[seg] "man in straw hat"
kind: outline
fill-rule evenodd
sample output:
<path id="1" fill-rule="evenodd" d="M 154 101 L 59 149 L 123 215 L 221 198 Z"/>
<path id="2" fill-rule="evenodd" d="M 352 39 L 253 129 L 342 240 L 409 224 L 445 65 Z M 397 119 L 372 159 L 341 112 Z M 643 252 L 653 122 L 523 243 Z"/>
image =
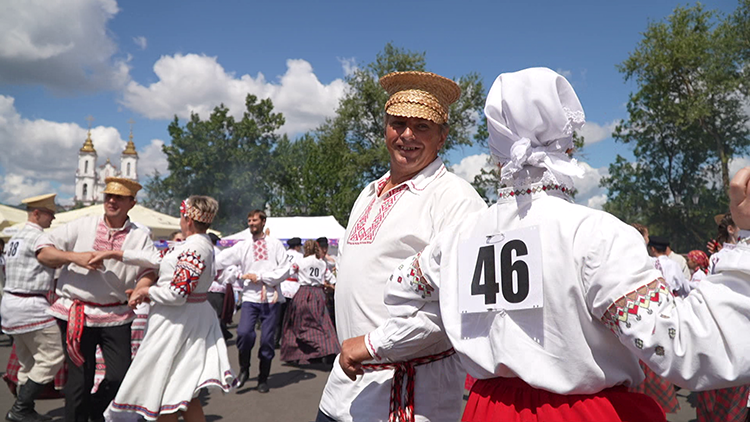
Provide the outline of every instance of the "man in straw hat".
<path id="1" fill-rule="evenodd" d="M 26 205 L 28 218 L 24 227 L 8 241 L 6 257 L 7 278 L 0 310 L 2 317 L 2 331 L 13 337 L 17 357 L 19 363 L 17 397 L 13 406 L 7 414 L 6 419 L 12 421 L 39 421 L 52 419 L 35 413 L 35 399 L 45 390 L 45 385 L 53 380 L 57 371 L 63 366 L 64 356 L 60 333 L 54 318 L 46 313 L 50 306 L 47 297 L 54 285 L 54 270 L 39 263 L 36 257 L 36 245 L 44 230 L 50 227 L 56 213 L 55 194 L 46 194 L 25 199 L 21 202 Z"/>
<path id="2" fill-rule="evenodd" d="M 462 421 L 666 421 L 665 414 L 650 397 L 626 391 L 643 380 L 639 358 L 661 376 L 692 390 L 737 385 L 750 381 L 747 337 L 737 334 L 750 331 L 750 243 L 739 245 L 716 265 L 722 274 L 696 288 L 687 298 L 674 297 L 644 250 L 642 235 L 610 214 L 572 203 L 568 194 L 573 179 L 583 172 L 565 152 L 572 146 L 573 131 L 584 124 L 583 110 L 571 85 L 561 75 L 543 67 L 499 75 L 489 92 L 486 107 L 492 153 L 502 165 L 502 179 L 497 204 L 444 231 L 422 253 L 404 261 L 387 284 L 385 300 L 393 318 L 382 326 L 397 323 L 403 330 L 389 335 L 381 327 L 362 337 L 344 342 L 340 359 L 351 377 L 362 371 L 359 362 L 387 352 L 395 360 L 420 353 L 440 333 L 446 333 L 468 373 L 477 378 L 467 403 Z M 733 178 L 730 193 L 732 212 L 740 228 L 750 229 L 750 167 Z M 440 315 L 430 320 L 425 315 Z"/>
<path id="3" fill-rule="evenodd" d="M 428 72 L 397 72 L 382 76 L 380 83 L 390 96 L 385 106 L 385 144 L 390 156 L 390 171 L 364 188 L 353 207 L 345 235 L 339 246 L 338 281 L 335 293 L 337 334 L 340 341 L 362 335 L 375 329 L 387 320 L 389 315 L 383 300 L 383 290 L 388 277 L 401 260 L 422 250 L 442 228 L 486 207 L 480 197 L 468 183 L 448 171 L 438 155 L 449 134 L 449 106 L 460 97 L 460 88 L 452 80 Z M 403 368 L 415 362 L 406 362 L 395 371 L 390 363 L 399 361 L 386 351 L 373 357 L 369 370 L 352 382 L 339 365 L 335 363 L 322 396 L 318 421 L 362 421 L 387 420 L 405 412 L 414 413 L 429 421 L 454 421 L 458 419 L 462 401 L 462 387 L 465 376 L 447 338 L 443 337 L 428 345 L 414 357 L 424 364 L 416 368 L 416 378 L 410 370 L 405 375 Z M 400 331 L 398 324 L 385 326 L 385 333 Z M 402 403 L 400 392 L 405 387 L 407 399 Z M 427 321 L 437 316 L 425 314 Z"/>
<path id="4" fill-rule="evenodd" d="M 127 265 L 115 260 L 105 260 L 102 266 L 90 264 L 95 251 L 120 250 L 140 250 L 156 253 L 149 231 L 139 227 L 128 219 L 128 212 L 136 203 L 135 195 L 142 185 L 129 179 L 110 177 L 105 179 L 104 215 L 82 217 L 43 235 L 36 246 L 39 262 L 51 267 L 62 267 L 57 286 L 58 300 L 51 305 L 49 313 L 56 318 L 63 334 L 63 343 L 67 350 L 68 378 L 65 388 L 65 421 L 102 420 L 105 408 L 114 397 L 129 366 L 131 357 L 131 323 L 135 316 L 128 306 L 128 290 L 136 288 L 136 282 L 145 283 L 153 281 L 156 275 L 154 269 Z M 94 382 L 96 345 L 101 347 L 106 365 L 106 374 L 95 395 L 90 393 Z"/>

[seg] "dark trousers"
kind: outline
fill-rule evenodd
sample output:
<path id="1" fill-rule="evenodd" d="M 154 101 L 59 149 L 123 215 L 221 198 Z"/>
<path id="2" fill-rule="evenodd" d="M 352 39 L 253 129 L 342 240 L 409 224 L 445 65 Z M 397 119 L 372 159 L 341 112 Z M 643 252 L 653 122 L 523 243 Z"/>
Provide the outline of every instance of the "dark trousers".
<path id="1" fill-rule="evenodd" d="M 224 304 L 225 297 L 225 293 L 212 292 L 208 292 L 207 299 L 212 308 L 216 311 L 222 333 L 225 338 L 229 337 L 230 333 L 226 324 L 222 319 L 222 315 Z"/>
<path id="2" fill-rule="evenodd" d="M 275 328 L 277 323 L 280 304 L 243 302 L 242 304 L 240 321 L 237 330 L 237 346 L 240 353 L 250 353 L 255 343 L 256 337 L 255 324 L 260 318 L 261 326 L 260 346 L 258 356 L 262 360 L 272 360 L 275 354 L 274 347 L 274 340 Z"/>
<path id="3" fill-rule="evenodd" d="M 67 354 L 66 343 L 67 321 L 57 320 L 62 333 L 63 347 L 66 352 L 66 357 L 68 370 L 67 381 L 64 388 L 65 402 L 65 422 L 88 422 L 90 417 L 94 421 L 103 420 L 103 414 L 107 406 L 114 398 L 130 365 L 131 359 L 131 322 L 124 325 L 108 327 L 84 327 L 81 338 L 81 352 L 85 361 L 80 367 L 72 362 Z M 96 366 L 96 345 L 101 347 L 106 366 L 106 373 L 95 394 L 90 394 L 94 384 L 94 378 Z"/>
<path id="4" fill-rule="evenodd" d="M 288 305 L 292 299 L 286 298 L 286 302 L 279 304 L 279 312 L 277 320 L 278 320 L 275 329 L 275 344 L 276 348 L 280 347 L 281 342 L 283 333 L 284 316 L 286 312 Z"/>
<path id="5" fill-rule="evenodd" d="M 324 413 L 319 409 L 316 417 L 315 422 L 336 422 L 336 420 L 330 417 Z"/>

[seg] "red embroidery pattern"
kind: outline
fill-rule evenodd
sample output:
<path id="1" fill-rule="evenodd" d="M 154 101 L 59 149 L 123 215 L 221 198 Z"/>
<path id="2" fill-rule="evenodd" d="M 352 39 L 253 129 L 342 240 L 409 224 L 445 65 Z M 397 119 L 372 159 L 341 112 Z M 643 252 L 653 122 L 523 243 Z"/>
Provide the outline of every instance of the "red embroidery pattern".
<path id="1" fill-rule="evenodd" d="M 418 294 L 420 294 L 423 299 L 430 295 L 435 290 L 424 277 L 420 267 L 419 260 L 421 253 L 420 251 L 413 259 L 407 269 L 404 268 L 406 264 L 402 263 L 398 268 L 398 274 L 393 274 L 398 276 L 396 281 L 401 284 L 404 279 L 408 280 L 413 290 Z M 392 274 L 391 279 L 394 278 Z"/>
<path id="2" fill-rule="evenodd" d="M 359 218 L 352 231 L 347 242 L 349 244 L 365 244 L 372 243 L 380 227 L 390 212 L 397 201 L 408 187 L 405 183 L 386 193 L 378 212 L 369 227 L 367 225 L 368 218 L 377 198 L 373 198 L 368 206 Z M 389 179 L 379 181 L 377 190 L 379 194 Z"/>
<path id="3" fill-rule="evenodd" d="M 102 219 L 97 227 L 96 234 L 93 246 L 93 250 L 99 251 L 118 250 L 122 250 L 122 246 L 128 233 L 129 233 L 130 229 L 129 223 L 126 223 L 126 227 L 124 229 L 110 232 L 109 228 L 106 225 Z"/>
<path id="4" fill-rule="evenodd" d="M 643 312 L 653 314 L 652 306 L 661 306 L 664 301 L 673 302 L 674 298 L 666 286 L 663 278 L 659 278 L 622 297 L 613 303 L 607 310 L 600 320 L 615 334 L 619 336 L 622 331 L 622 326 L 629 328 L 634 323 L 641 320 Z"/>
<path id="5" fill-rule="evenodd" d="M 264 260 L 268 260 L 268 252 L 265 237 L 263 237 L 254 241 L 253 246 L 254 260 L 257 261 Z"/>
<path id="6" fill-rule="evenodd" d="M 178 257 L 173 279 L 170 286 L 170 289 L 182 296 L 187 297 L 196 287 L 199 277 L 205 269 L 205 264 L 200 255 L 193 251 L 183 251 Z"/>

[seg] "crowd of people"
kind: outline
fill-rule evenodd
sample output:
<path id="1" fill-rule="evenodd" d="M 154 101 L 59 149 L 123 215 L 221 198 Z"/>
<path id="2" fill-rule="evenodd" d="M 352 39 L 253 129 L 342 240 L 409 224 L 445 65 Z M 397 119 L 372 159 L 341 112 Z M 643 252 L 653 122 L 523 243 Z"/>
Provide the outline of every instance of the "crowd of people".
<path id="1" fill-rule="evenodd" d="M 250 378 L 251 353 L 258 339 L 258 393 L 267 393 L 272 362 L 279 348 L 282 361 L 295 365 L 333 361 L 315 421 L 666 421 L 665 413 L 675 411 L 677 387 L 699 391 L 698 414 L 700 421 L 744 421 L 748 416 L 750 361 L 744 332 L 750 324 L 750 168 L 738 171 L 730 190 L 731 212 L 717 216 L 718 235 L 706 248 L 681 255 L 671 250 L 669 240 L 636 223 L 631 226 L 606 213 L 574 204 L 569 195 L 582 170 L 570 156 L 574 132 L 585 124 L 584 111 L 569 81 L 550 69 L 535 68 L 499 75 L 489 92 L 485 109 L 491 153 L 501 168 L 497 203 L 489 208 L 469 184 L 448 171 L 438 155 L 449 134 L 449 109 L 462 93 L 454 81 L 428 72 L 395 72 L 379 80 L 389 97 L 385 107 L 385 142 L 390 158 L 390 171 L 364 188 L 356 201 L 335 259 L 328 255 L 328 239 L 288 239 L 286 246 L 265 230 L 266 212 L 255 209 L 247 214 L 248 235 L 229 248 L 217 248 L 218 237 L 207 232 L 220 207 L 212 197 L 193 195 L 180 204 L 180 229 L 162 251 L 156 248 L 147 230 L 127 218 L 141 185 L 128 179 L 107 177 L 103 215 L 82 218 L 45 233 L 55 216 L 54 194 L 26 199 L 28 224 L 4 246 L 5 284 L 0 311 L 3 332 L 13 337 L 17 362 L 16 399 L 5 419 L 12 421 L 49 421 L 35 410 L 34 402 L 51 385 L 64 386 L 65 421 L 118 420 L 135 415 L 148 420 L 206 421 L 197 393 L 208 387 L 227 392 L 244 386 Z M 231 368 L 226 341 L 233 336 L 228 327 L 236 310 L 241 312 L 235 335 L 240 367 Z M 471 390 L 462 414 L 464 387 Z"/>

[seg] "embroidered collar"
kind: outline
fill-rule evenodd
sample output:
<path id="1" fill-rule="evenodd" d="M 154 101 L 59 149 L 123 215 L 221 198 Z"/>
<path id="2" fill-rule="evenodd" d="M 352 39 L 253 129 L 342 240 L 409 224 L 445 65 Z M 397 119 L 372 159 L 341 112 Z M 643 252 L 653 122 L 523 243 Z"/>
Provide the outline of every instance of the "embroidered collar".
<path id="1" fill-rule="evenodd" d="M 110 228 L 107 223 L 106 219 L 103 215 L 100 220 L 109 233 L 111 235 L 117 232 L 124 231 L 129 231 L 132 227 L 130 226 L 135 224 L 130 221 L 129 217 L 126 219 L 122 227 L 118 228 Z"/>
<path id="2" fill-rule="evenodd" d="M 442 160 L 438 157 L 421 171 L 412 178 L 394 187 L 392 190 L 395 190 L 402 186 L 406 186 L 411 192 L 418 194 L 422 191 L 424 191 L 429 184 L 444 174 L 447 170 Z M 374 195 L 379 196 L 383 188 L 390 178 L 390 171 L 372 184 L 372 189 L 375 190 Z"/>
<path id="3" fill-rule="evenodd" d="M 575 190 L 573 187 L 563 183 L 558 182 L 554 176 L 549 171 L 545 171 L 540 175 L 523 178 L 512 179 L 513 186 L 502 185 L 498 192 L 498 202 L 505 201 L 517 198 L 528 197 L 530 201 L 533 196 L 540 194 L 558 196 L 572 203 L 571 195 Z"/>

